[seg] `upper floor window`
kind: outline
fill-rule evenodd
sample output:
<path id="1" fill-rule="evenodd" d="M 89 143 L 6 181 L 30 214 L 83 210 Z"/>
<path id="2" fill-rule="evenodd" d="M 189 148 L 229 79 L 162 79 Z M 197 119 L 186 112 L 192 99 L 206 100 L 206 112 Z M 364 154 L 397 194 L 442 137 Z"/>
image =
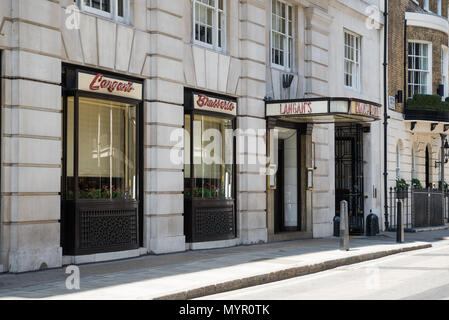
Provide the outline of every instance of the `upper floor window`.
<path id="1" fill-rule="evenodd" d="M 408 47 L 408 81 L 409 97 L 413 98 L 412 97 L 416 94 L 429 94 L 430 87 L 429 82 L 431 78 L 430 76 L 429 49 L 429 45 L 425 43 L 409 42 Z"/>
<path id="2" fill-rule="evenodd" d="M 130 9 L 130 0 L 76 0 L 81 10 L 92 13 L 114 20 L 125 23 L 129 23 Z"/>
<path id="3" fill-rule="evenodd" d="M 193 6 L 193 19 L 194 41 L 211 48 L 224 50 L 225 46 L 225 24 L 226 20 L 225 11 L 226 0 L 192 0 Z"/>
<path id="4" fill-rule="evenodd" d="M 271 61 L 273 65 L 279 66 L 288 69 L 292 69 L 293 65 L 293 11 L 292 6 L 286 4 L 286 3 L 276 0 L 272 0 L 272 14 L 271 37 Z"/>
<path id="5" fill-rule="evenodd" d="M 344 83 L 346 87 L 356 90 L 360 90 L 360 67 L 361 45 L 361 37 L 352 33 L 345 31 L 344 36 Z"/>

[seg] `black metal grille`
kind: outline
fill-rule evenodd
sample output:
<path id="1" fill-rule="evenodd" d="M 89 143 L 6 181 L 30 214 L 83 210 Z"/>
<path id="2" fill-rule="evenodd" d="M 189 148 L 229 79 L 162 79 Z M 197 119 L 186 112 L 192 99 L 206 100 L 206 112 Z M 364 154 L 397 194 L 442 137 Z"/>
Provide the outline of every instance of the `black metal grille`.
<path id="1" fill-rule="evenodd" d="M 79 211 L 80 217 L 80 249 L 112 248 L 116 247 L 133 246 L 138 244 L 138 217 L 136 209 L 105 209 L 98 208 L 94 209 L 84 209 Z"/>
<path id="2" fill-rule="evenodd" d="M 340 202 L 344 200 L 348 201 L 348 205 L 350 229 L 351 234 L 364 234 L 364 201 L 363 178 L 363 134 L 362 127 L 357 124 L 352 125 L 337 125 L 335 128 L 335 173 L 336 177 L 335 181 L 336 195 L 336 215 L 340 216 Z"/>
<path id="3" fill-rule="evenodd" d="M 203 207 L 199 207 L 195 208 L 194 220 L 195 230 L 195 238 L 200 241 L 203 240 L 213 240 L 225 239 L 235 236 L 235 216 L 233 206 L 228 207 L 213 208 Z"/>

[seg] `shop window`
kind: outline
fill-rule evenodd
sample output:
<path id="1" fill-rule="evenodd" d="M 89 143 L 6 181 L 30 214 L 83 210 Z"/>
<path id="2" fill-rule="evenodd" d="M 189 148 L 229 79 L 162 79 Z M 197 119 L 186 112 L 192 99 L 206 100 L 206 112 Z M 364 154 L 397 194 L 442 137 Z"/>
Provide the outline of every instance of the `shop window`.
<path id="1" fill-rule="evenodd" d="M 218 50 L 224 50 L 225 45 L 226 12 L 225 8 L 226 0 L 192 0 L 193 16 L 193 34 L 194 42 Z"/>
<path id="2" fill-rule="evenodd" d="M 79 187 L 78 191 L 79 199 L 136 199 L 136 106 L 127 104 L 103 100 L 86 98 L 79 98 L 79 122 L 78 126 L 79 134 Z"/>
<path id="3" fill-rule="evenodd" d="M 101 73 L 79 70 L 63 66 L 63 117 L 62 121 L 63 135 L 62 187 L 61 204 L 61 239 L 64 255 L 79 255 L 136 249 L 142 242 L 142 225 L 143 213 L 141 204 L 143 185 L 142 100 L 143 84 L 137 80 L 105 75 Z"/>
<path id="4" fill-rule="evenodd" d="M 233 140 L 232 136 L 233 122 L 231 119 L 219 118 L 202 115 L 193 115 L 193 122 L 193 189 L 186 190 L 185 196 L 200 199 L 232 199 L 234 194 L 233 185 Z M 190 164 L 190 160 L 186 157 L 185 174 L 185 179 L 191 179 Z M 190 122 L 191 115 L 185 115 L 186 131 L 190 137 L 192 133 Z M 190 142 L 187 138 L 185 156 L 190 158 Z"/>
<path id="5" fill-rule="evenodd" d="M 114 20 L 125 23 L 129 23 L 130 9 L 130 0 L 77 0 L 76 2 L 82 11 L 88 12 L 108 18 Z"/>
<path id="6" fill-rule="evenodd" d="M 285 3 L 277 0 L 272 0 L 271 29 L 271 61 L 272 65 L 284 68 L 290 70 L 293 66 L 293 8 Z"/>
<path id="7" fill-rule="evenodd" d="M 235 184 L 235 142 L 234 133 L 237 111 L 237 101 L 232 98 L 201 93 L 186 89 L 185 93 L 184 154 L 184 223 L 186 241 L 191 243 L 234 239 L 236 235 L 236 226 L 237 222 L 236 215 Z"/>
<path id="8" fill-rule="evenodd" d="M 350 88 L 356 90 L 360 90 L 360 68 L 361 46 L 361 37 L 352 33 L 345 31 L 344 36 L 344 83 L 345 87 Z"/>
<path id="9" fill-rule="evenodd" d="M 431 51 L 428 43 L 409 42 L 408 47 L 408 84 L 409 96 L 412 97 L 416 94 L 431 94 L 431 77 L 430 73 L 431 65 L 431 61 L 429 53 Z"/>

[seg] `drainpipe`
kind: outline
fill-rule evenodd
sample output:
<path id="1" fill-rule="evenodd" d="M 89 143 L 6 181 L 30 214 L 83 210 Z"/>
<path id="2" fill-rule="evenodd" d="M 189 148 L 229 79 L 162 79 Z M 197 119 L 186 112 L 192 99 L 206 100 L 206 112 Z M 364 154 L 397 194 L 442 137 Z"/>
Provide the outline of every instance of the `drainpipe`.
<path id="1" fill-rule="evenodd" d="M 384 71 L 384 133 L 384 194 L 384 206 L 385 224 L 385 228 L 387 231 L 389 227 L 388 216 L 388 156 L 387 152 L 388 148 L 388 105 L 387 107 L 388 95 L 387 89 L 388 87 L 387 83 L 388 61 L 388 4 L 388 0 L 384 0 L 384 65 L 383 63 Z"/>

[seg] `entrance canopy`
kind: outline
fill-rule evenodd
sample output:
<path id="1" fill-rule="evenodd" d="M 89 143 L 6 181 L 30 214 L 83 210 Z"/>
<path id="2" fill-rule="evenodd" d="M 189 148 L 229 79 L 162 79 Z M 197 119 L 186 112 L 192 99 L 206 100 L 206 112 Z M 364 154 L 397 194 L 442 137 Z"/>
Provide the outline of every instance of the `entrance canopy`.
<path id="1" fill-rule="evenodd" d="M 313 99 L 285 100 L 271 101 L 266 103 L 266 117 L 273 117 L 277 119 L 300 123 L 356 123 L 377 121 L 381 119 L 381 106 L 376 103 L 357 99 L 345 98 L 315 98 Z"/>

